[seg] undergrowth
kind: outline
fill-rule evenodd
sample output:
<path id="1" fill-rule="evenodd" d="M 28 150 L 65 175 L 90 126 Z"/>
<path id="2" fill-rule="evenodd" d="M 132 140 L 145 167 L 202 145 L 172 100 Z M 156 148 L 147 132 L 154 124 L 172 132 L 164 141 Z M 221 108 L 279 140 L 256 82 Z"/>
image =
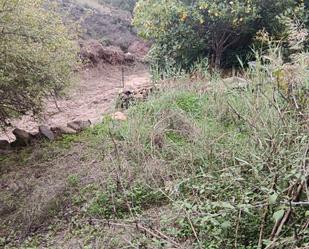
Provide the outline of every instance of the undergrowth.
<path id="1" fill-rule="evenodd" d="M 128 110 L 128 121 L 120 122 L 107 117 L 102 123 L 73 138 L 66 137 L 52 145 L 62 149 L 65 155 L 78 145 L 83 146 L 78 152 L 80 165 L 89 164 L 86 172 L 79 172 L 66 176 L 66 208 L 74 209 L 74 230 L 70 232 L 80 238 L 87 237 L 84 241 L 85 248 L 91 248 L 89 236 L 99 244 L 98 248 L 105 248 L 104 231 L 116 226 L 125 228 L 126 236 L 115 237 L 109 241 L 109 248 L 203 248 L 207 249 L 226 248 L 254 249 L 259 248 L 309 248 L 308 175 L 308 157 L 309 149 L 308 126 L 308 104 L 305 100 L 308 93 L 308 54 L 298 54 L 298 60 L 288 65 L 281 62 L 278 50 L 274 49 L 266 56 L 257 57 L 257 65 L 244 74 L 248 84 L 243 87 L 226 86 L 218 79 L 211 81 L 206 89 L 204 83 L 170 83 L 157 92 L 146 102 L 137 104 Z M 291 71 L 295 77 L 290 77 Z"/>

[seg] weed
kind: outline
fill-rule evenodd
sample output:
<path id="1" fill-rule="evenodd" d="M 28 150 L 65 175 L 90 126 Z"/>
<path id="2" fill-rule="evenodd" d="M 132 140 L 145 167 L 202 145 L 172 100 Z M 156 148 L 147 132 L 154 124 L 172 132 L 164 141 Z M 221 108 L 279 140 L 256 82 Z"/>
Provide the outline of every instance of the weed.
<path id="1" fill-rule="evenodd" d="M 123 218 L 128 215 L 134 213 L 141 213 L 145 209 L 149 208 L 155 205 L 161 205 L 166 202 L 166 197 L 158 190 L 154 190 L 149 187 L 141 185 L 137 185 L 128 191 L 120 192 L 115 189 L 110 189 L 110 192 L 97 192 L 96 196 L 90 205 L 87 212 L 91 215 L 102 217 L 107 219 L 112 218 Z"/>
<path id="2" fill-rule="evenodd" d="M 79 177 L 76 175 L 70 175 L 68 178 L 68 184 L 72 187 L 77 187 L 77 186 L 80 181 Z"/>

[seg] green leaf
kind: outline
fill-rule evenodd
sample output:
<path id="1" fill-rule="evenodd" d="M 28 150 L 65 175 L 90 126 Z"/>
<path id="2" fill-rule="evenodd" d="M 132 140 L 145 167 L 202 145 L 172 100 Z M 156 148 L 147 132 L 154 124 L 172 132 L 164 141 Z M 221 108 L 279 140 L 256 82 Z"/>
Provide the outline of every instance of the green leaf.
<path id="1" fill-rule="evenodd" d="M 222 228 L 226 229 L 231 227 L 231 223 L 228 221 L 226 221 L 222 223 L 221 226 Z"/>
<path id="2" fill-rule="evenodd" d="M 278 196 L 278 194 L 277 193 L 273 193 L 273 194 L 269 196 L 269 204 L 275 204 L 277 200 Z"/>
<path id="3" fill-rule="evenodd" d="M 276 222 L 282 218 L 284 216 L 285 210 L 282 209 L 277 211 L 273 214 L 273 218 L 274 218 Z"/>

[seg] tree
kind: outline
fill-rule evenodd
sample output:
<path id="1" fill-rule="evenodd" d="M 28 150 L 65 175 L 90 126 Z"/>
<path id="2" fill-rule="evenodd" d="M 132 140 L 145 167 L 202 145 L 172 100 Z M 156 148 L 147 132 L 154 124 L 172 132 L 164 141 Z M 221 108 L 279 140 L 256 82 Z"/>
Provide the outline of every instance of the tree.
<path id="1" fill-rule="evenodd" d="M 280 25 L 276 19 L 276 16 L 288 8 L 298 3 L 294 0 L 280 1 L 282 0 L 233 0 L 229 1 L 215 0 L 139 0 L 135 9 L 135 16 L 133 22 L 138 29 L 141 36 L 154 42 L 154 47 L 165 47 L 161 44 L 173 44 L 167 49 L 161 49 L 160 58 L 166 51 L 170 58 L 176 59 L 181 58 L 180 52 L 187 51 L 187 54 L 191 54 L 193 46 L 198 53 L 192 54 L 206 55 L 210 58 L 214 66 L 217 68 L 221 67 L 222 60 L 227 50 L 232 49 L 237 50 L 249 47 L 257 31 L 265 27 L 274 32 L 275 28 L 270 25 L 275 23 Z"/>
<path id="2" fill-rule="evenodd" d="M 252 26 L 257 17 L 258 10 L 256 5 L 250 0 L 239 0 L 227 2 L 227 1 L 216 0 L 214 1 L 202 0 L 198 2 L 199 13 L 201 16 L 201 23 L 202 29 L 209 33 L 209 44 L 213 53 L 213 62 L 216 68 L 220 68 L 223 54 L 227 49 L 238 42 L 243 37 L 252 35 Z"/>
<path id="3" fill-rule="evenodd" d="M 51 7 L 41 0 L 0 0 L 0 105 L 0 126 L 7 124 L 9 118 L 17 117 L 30 111 L 34 114 L 38 114 L 42 107 L 42 103 L 43 99 L 52 94 L 59 94 L 69 82 L 73 68 L 76 62 L 77 49 L 74 35 L 70 33 L 67 27 L 63 24 L 62 20 Z"/>
<path id="4" fill-rule="evenodd" d="M 191 37 L 189 42 L 194 44 L 198 41 L 201 45 L 201 49 L 213 55 L 213 61 L 216 67 L 220 67 L 221 62 L 224 51 L 238 41 L 250 31 L 251 24 L 255 19 L 257 15 L 257 10 L 250 0 L 243 1 L 239 0 L 229 2 L 220 0 L 201 0 L 197 1 L 161 0 L 157 1 L 147 0 L 145 1 L 139 1 L 135 10 L 135 14 L 134 23 L 137 27 L 141 35 L 148 39 L 152 40 L 156 43 L 163 39 L 173 41 L 179 39 L 178 48 L 188 44 L 182 40 Z M 172 33 L 174 37 L 168 36 Z M 176 29 L 178 32 L 172 31 Z M 175 36 L 175 32 L 179 35 Z"/>
<path id="5" fill-rule="evenodd" d="M 154 43 L 150 52 L 153 63 L 157 64 L 161 67 L 165 67 L 166 62 L 167 63 L 172 66 L 176 64 L 186 67 L 195 60 L 198 55 L 206 48 L 204 40 L 205 36 L 199 36 L 197 31 L 198 27 L 195 27 L 199 17 L 186 3 L 175 0 L 147 0 L 143 1 L 138 1 L 134 13 L 135 13 L 133 23 L 138 29 L 139 35 L 146 39 L 150 40 Z"/>

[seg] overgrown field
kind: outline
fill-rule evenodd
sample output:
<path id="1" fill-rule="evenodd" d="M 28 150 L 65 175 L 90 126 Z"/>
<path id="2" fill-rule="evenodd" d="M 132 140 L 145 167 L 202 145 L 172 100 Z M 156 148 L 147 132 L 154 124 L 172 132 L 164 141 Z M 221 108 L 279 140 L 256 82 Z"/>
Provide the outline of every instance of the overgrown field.
<path id="1" fill-rule="evenodd" d="M 1 167 L 1 193 L 0 197 L 1 243 L 6 248 L 226 248 L 309 248 L 308 179 L 308 158 L 309 146 L 307 121 L 308 117 L 307 97 L 308 71 L 298 64 L 297 74 L 286 83 L 284 76 L 286 71 L 277 66 L 274 71 L 273 63 L 266 66 L 257 63 L 256 67 L 245 75 L 248 84 L 243 85 L 231 84 L 219 78 L 214 79 L 207 83 L 185 77 L 167 82 L 146 102 L 131 107 L 128 111 L 128 121 L 114 121 L 107 116 L 102 123 L 76 136 L 68 136 L 51 144 L 45 144 L 10 155 L 0 157 Z M 293 80 L 293 89 L 288 87 Z"/>

